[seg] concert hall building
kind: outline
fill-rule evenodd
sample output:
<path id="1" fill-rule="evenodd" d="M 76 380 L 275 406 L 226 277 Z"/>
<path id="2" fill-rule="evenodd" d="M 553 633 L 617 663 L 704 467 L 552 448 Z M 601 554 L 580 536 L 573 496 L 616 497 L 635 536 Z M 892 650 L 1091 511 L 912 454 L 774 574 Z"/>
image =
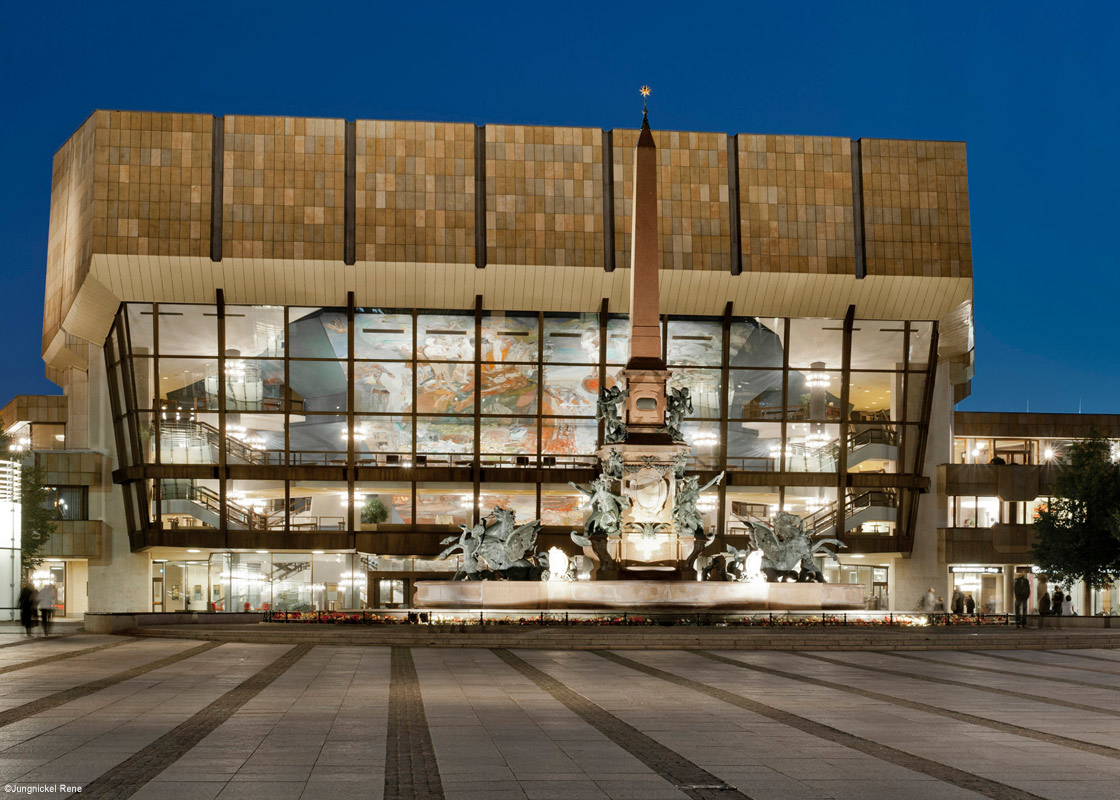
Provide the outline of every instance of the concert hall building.
<path id="1" fill-rule="evenodd" d="M 68 582 L 71 611 L 383 608 L 408 604 L 414 580 L 449 578 L 457 564 L 436 559 L 442 540 L 499 504 L 542 523 L 541 545 L 578 553 L 568 534 L 584 524 L 584 496 L 570 485 L 597 476 L 596 397 L 627 361 L 632 175 L 637 130 L 96 111 L 54 157 L 42 349 L 48 373 L 66 398 L 20 398 L 3 411 L 5 426 L 35 439 L 35 458 L 54 465 L 51 482 L 85 497 L 85 519 L 63 519 L 51 556 Z M 987 497 L 948 494 L 976 490 L 977 440 L 1013 437 L 953 408 L 969 394 L 973 368 L 973 282 L 965 144 L 812 136 L 657 131 L 662 342 L 674 385 L 690 387 L 695 407 L 685 430 L 702 484 L 722 470 L 727 479 L 706 494 L 701 510 L 721 541 L 743 545 L 743 520 L 788 510 L 805 517 L 807 529 L 844 540 L 840 566 L 823 564 L 828 580 L 865 584 L 869 607 L 909 610 L 929 585 L 947 593 L 966 558 L 989 593 L 1001 612 L 1014 567 L 1030 565 L 1027 550 L 999 548 L 1028 518 L 1005 512 L 998 496 L 986 529 L 977 522 Z M 1027 453 L 1045 436 L 1060 437 L 1061 425 L 1020 441 Z"/>

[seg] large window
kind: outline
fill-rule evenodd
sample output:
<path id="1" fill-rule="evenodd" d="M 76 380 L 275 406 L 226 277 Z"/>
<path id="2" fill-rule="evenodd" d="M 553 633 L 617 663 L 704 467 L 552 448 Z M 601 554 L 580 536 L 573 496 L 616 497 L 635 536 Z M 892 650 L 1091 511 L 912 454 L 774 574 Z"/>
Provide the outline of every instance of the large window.
<path id="1" fill-rule="evenodd" d="M 626 315 L 506 310 L 243 306 L 192 305 L 124 303 L 105 346 L 122 466 L 139 465 L 401 468 L 403 486 L 379 496 L 394 525 L 457 525 L 475 516 L 473 480 L 460 473 L 437 476 L 469 487 L 472 502 L 403 471 L 410 468 L 510 469 L 594 467 L 600 443 L 596 404 L 601 388 L 616 385 L 631 351 Z M 866 320 L 667 316 L 662 319 L 663 352 L 671 373 L 669 388 L 688 388 L 692 405 L 682 426 L 692 470 L 784 473 L 788 485 L 838 485 L 840 473 L 913 473 L 923 430 L 934 323 Z M 299 484 L 302 472 L 268 496 L 269 512 L 280 511 L 285 528 L 357 531 L 341 473 L 327 473 L 338 485 Z M 171 478 L 160 507 L 136 504 L 164 514 L 166 524 L 209 526 L 232 515 L 209 508 L 188 520 L 193 505 L 221 505 L 220 484 L 199 471 L 188 494 Z M 1062 441 L 957 440 L 954 460 L 986 463 L 996 456 L 1015 463 L 1061 459 Z M 500 493 L 490 472 L 481 492 L 508 498 L 524 512 L 537 507 L 559 526 L 579 517 L 561 483 L 542 493 L 527 473 L 520 476 L 533 501 L 511 480 Z M 313 508 L 282 506 L 297 500 Z"/>
<path id="2" fill-rule="evenodd" d="M 50 509 L 58 520 L 67 521 L 85 520 L 89 519 L 88 497 L 88 487 L 82 486 L 57 486 L 48 488 L 48 498 L 44 506 Z"/>

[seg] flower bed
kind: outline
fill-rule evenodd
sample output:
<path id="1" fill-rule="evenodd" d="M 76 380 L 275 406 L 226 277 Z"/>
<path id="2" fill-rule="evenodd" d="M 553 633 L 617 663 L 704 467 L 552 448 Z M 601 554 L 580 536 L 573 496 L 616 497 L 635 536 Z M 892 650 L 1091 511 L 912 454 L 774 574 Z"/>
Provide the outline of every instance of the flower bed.
<path id="1" fill-rule="evenodd" d="M 852 627 L 867 628 L 896 627 L 1009 625 L 1009 618 L 1005 615 L 972 615 L 881 614 L 872 616 L 854 614 L 774 614 L 730 615 L 706 613 L 645 615 L 621 614 L 577 615 L 561 613 L 509 616 L 487 616 L 483 613 L 467 616 L 447 615 L 436 612 L 410 612 L 389 614 L 372 611 L 359 612 L 333 611 L 270 611 L 263 621 L 274 623 L 398 625 L 437 625 L 443 627 L 515 626 L 551 627 L 564 626 L 690 626 L 799 628 L 822 627 Z"/>

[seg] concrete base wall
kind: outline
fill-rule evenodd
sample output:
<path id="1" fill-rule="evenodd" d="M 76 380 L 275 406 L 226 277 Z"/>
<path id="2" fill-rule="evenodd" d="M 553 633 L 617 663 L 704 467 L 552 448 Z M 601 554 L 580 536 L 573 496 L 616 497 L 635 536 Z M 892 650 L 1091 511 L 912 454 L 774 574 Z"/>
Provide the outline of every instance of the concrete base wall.
<path id="1" fill-rule="evenodd" d="M 193 624 L 212 625 L 251 624 L 260 623 L 263 619 L 263 613 L 213 613 L 179 612 L 177 613 L 87 613 L 84 617 L 84 628 L 87 633 L 104 634 L 113 634 L 138 628 L 165 625 L 189 625 Z"/>

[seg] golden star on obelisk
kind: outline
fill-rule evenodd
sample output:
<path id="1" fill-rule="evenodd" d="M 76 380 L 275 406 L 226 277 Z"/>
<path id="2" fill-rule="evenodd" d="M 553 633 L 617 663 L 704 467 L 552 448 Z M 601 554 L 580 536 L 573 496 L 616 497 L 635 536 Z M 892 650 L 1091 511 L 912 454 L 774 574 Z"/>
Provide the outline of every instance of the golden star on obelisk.
<path id="1" fill-rule="evenodd" d="M 650 86 L 646 85 L 642 85 L 639 91 L 643 98 L 643 113 L 644 117 L 648 112 L 647 105 L 647 99 L 651 92 Z"/>

